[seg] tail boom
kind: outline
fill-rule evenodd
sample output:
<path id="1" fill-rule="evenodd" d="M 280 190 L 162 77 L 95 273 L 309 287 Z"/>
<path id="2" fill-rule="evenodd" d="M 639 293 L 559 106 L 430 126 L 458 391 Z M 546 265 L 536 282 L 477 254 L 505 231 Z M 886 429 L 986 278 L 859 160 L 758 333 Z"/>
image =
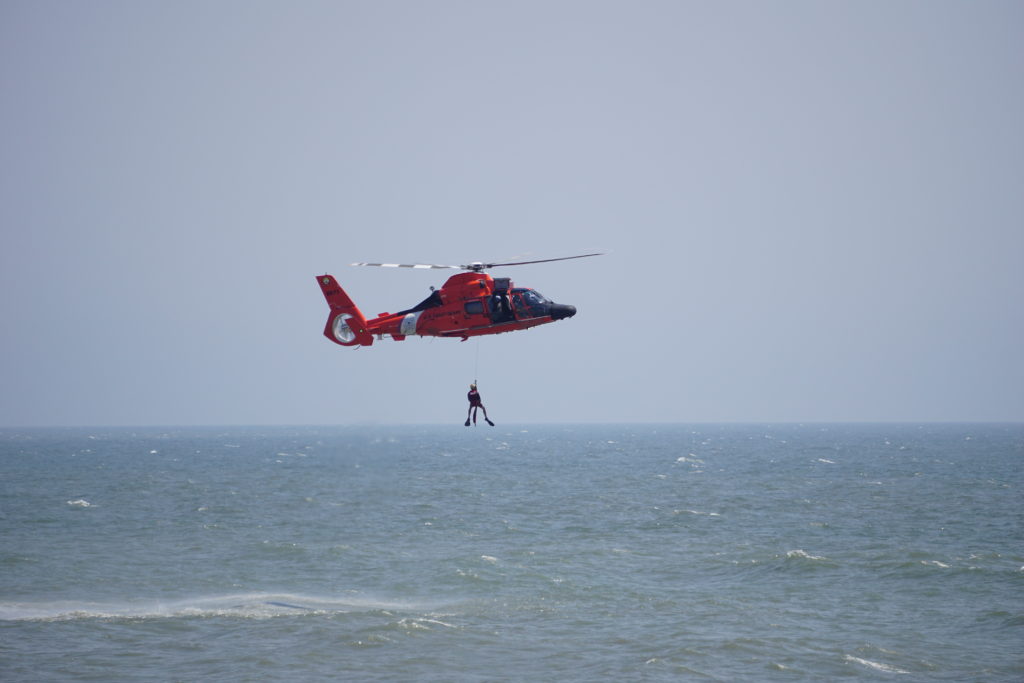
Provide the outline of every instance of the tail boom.
<path id="1" fill-rule="evenodd" d="M 335 278 L 327 273 L 316 277 L 330 309 L 326 325 L 324 331 L 324 335 L 333 342 L 343 346 L 370 346 L 373 342 L 373 337 L 368 328 L 367 321 L 359 309 L 337 282 Z"/>

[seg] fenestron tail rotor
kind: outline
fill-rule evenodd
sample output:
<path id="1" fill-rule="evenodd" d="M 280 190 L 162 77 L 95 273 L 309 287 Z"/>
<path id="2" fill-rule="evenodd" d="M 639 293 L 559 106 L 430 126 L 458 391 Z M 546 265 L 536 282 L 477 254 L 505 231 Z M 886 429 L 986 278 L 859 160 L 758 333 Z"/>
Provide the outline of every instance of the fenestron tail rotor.
<path id="1" fill-rule="evenodd" d="M 586 254 L 546 259 L 498 263 L 491 263 L 475 262 L 464 265 L 415 264 L 368 263 L 362 262 L 349 264 L 353 266 L 367 266 L 424 269 L 461 269 L 474 272 L 478 272 L 497 267 L 512 266 L 568 260 L 603 255 L 604 252 Z"/>

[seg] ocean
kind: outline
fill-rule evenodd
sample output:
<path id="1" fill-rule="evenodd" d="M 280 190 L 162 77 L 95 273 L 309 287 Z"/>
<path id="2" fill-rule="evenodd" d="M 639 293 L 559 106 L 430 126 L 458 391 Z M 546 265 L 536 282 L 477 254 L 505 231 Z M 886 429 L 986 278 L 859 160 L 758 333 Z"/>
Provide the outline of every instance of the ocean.
<path id="1" fill-rule="evenodd" d="M 0 429 L 0 681 L 794 681 L 798 680 L 1021 681 L 1024 672 L 1024 424 L 532 425 L 463 427 L 447 426 Z"/>

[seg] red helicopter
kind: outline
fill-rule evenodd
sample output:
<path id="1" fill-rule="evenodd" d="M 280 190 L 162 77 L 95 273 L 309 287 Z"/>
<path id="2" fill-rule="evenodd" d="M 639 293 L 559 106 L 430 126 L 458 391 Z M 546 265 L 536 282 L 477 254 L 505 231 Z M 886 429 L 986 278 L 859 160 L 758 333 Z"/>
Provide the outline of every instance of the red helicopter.
<path id="1" fill-rule="evenodd" d="M 316 277 L 330 308 L 324 334 L 330 340 L 342 346 L 371 346 L 374 340 L 389 335 L 398 342 L 411 335 L 445 337 L 458 337 L 465 341 L 470 337 L 516 331 L 571 317 L 577 312 L 574 306 L 552 302 L 533 289 L 514 287 L 510 278 L 493 278 L 484 270 L 497 267 L 549 262 L 596 256 L 602 253 L 594 253 L 559 258 L 503 263 L 474 263 L 459 266 L 419 264 L 353 263 L 353 266 L 397 267 L 427 269 L 461 269 L 469 272 L 452 275 L 443 286 L 414 307 L 394 313 L 383 313 L 368 321 L 332 275 L 326 274 Z"/>

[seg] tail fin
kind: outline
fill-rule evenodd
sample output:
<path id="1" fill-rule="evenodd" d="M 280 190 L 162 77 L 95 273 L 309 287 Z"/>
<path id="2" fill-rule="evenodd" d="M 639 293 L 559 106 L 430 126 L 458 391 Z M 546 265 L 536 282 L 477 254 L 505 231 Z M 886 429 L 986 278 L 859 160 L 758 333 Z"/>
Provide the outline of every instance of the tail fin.
<path id="1" fill-rule="evenodd" d="M 344 346 L 369 345 L 373 344 L 373 336 L 369 333 L 366 320 L 362 313 L 338 283 L 333 276 L 325 274 L 317 277 L 319 283 L 326 300 L 330 307 L 330 313 L 325 327 L 324 334 L 329 340 Z"/>

